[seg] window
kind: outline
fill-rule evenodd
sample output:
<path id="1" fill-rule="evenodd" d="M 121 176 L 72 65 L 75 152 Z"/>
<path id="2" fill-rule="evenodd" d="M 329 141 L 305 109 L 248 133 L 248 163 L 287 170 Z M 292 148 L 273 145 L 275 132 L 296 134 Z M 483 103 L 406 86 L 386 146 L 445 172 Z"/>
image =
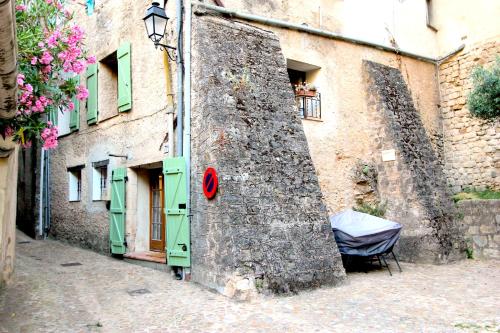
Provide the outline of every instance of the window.
<path id="1" fill-rule="evenodd" d="M 437 28 L 436 30 L 433 14 L 433 7 L 432 0 L 426 0 L 426 14 L 427 26 L 431 29 L 435 31 L 437 31 Z"/>
<path id="2" fill-rule="evenodd" d="M 68 168 L 69 182 L 69 196 L 68 200 L 71 201 L 80 201 L 81 199 L 82 184 L 81 175 L 81 171 L 83 167 L 84 166 L 77 166 L 79 167 Z"/>
<path id="3" fill-rule="evenodd" d="M 296 104 L 299 112 L 299 116 L 304 119 L 321 119 L 321 95 L 319 92 L 317 87 L 313 84 L 319 72 L 320 67 L 313 65 L 289 59 L 287 59 L 287 67 L 290 82 L 294 91 Z"/>
<path id="4" fill-rule="evenodd" d="M 93 162 L 92 187 L 92 199 L 95 201 L 103 200 L 107 200 L 107 187 L 108 189 L 107 182 L 108 182 L 107 177 L 108 172 L 107 172 L 109 160 L 97 162 Z"/>
<path id="5" fill-rule="evenodd" d="M 70 133 L 71 132 L 70 128 L 70 124 L 71 112 L 68 110 L 63 110 L 65 111 L 58 110 L 57 115 L 58 137 L 63 136 Z"/>
<path id="6" fill-rule="evenodd" d="M 91 125 L 118 115 L 118 112 L 123 112 L 131 110 L 132 104 L 131 62 L 131 45 L 128 41 L 120 46 L 118 50 L 110 54 L 101 60 L 96 64 L 92 64 L 87 67 L 86 79 L 89 96 L 87 100 L 87 123 Z"/>

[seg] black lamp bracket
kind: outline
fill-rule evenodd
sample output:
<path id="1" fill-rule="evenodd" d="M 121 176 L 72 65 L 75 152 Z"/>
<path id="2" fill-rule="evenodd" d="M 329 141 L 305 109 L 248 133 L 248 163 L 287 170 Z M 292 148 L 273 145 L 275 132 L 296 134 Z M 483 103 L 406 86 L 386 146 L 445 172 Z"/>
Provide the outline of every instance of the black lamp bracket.
<path id="1" fill-rule="evenodd" d="M 166 52 L 168 56 L 172 61 L 176 61 L 177 59 L 177 48 L 159 43 L 155 43 L 155 48 L 159 49 Z M 172 52 L 172 56 L 171 54 Z"/>

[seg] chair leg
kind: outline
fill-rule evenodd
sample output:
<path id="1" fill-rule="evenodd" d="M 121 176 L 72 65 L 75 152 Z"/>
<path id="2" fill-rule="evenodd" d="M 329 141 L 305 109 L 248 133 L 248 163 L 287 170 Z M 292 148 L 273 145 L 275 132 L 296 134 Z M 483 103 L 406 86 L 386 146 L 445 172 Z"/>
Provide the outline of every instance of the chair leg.
<path id="1" fill-rule="evenodd" d="M 379 255 L 376 255 L 377 258 L 379 263 L 381 269 L 383 267 L 381 262 L 380 257 Z"/>
<path id="2" fill-rule="evenodd" d="M 396 256 L 395 255 L 393 251 L 391 251 L 392 254 L 396 262 L 400 272 L 401 274 L 402 270 Z"/>
<path id="3" fill-rule="evenodd" d="M 392 275 L 392 273 L 385 259 L 384 255 L 380 256 L 382 257 L 382 260 L 387 268 L 390 274 L 391 277 Z"/>

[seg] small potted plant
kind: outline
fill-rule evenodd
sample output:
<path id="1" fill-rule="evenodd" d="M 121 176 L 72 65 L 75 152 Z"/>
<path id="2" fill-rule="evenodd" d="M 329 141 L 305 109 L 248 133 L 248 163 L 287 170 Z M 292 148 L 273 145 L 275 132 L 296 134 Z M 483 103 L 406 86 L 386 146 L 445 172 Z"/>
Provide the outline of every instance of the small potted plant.
<path id="1" fill-rule="evenodd" d="M 296 85 L 295 86 L 295 92 L 296 96 L 303 96 L 312 97 L 316 96 L 316 88 L 312 83 L 304 82 Z"/>

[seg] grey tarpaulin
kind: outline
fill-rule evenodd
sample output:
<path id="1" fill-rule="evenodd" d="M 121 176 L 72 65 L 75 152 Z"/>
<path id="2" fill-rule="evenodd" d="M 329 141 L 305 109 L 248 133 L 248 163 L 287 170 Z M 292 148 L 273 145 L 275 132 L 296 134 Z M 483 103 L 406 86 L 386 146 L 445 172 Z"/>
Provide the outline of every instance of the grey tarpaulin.
<path id="1" fill-rule="evenodd" d="M 391 250 L 394 245 L 399 238 L 402 226 L 398 223 L 387 220 L 367 214 L 351 210 L 347 210 L 330 217 L 330 221 L 339 250 L 342 254 L 362 256 L 371 256 L 381 254 Z"/>

